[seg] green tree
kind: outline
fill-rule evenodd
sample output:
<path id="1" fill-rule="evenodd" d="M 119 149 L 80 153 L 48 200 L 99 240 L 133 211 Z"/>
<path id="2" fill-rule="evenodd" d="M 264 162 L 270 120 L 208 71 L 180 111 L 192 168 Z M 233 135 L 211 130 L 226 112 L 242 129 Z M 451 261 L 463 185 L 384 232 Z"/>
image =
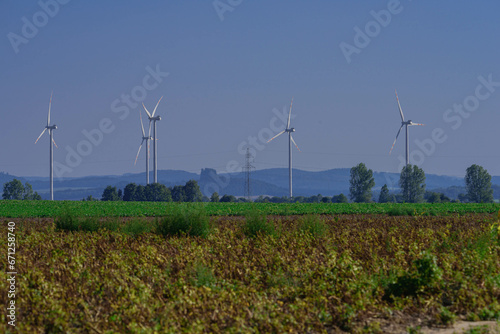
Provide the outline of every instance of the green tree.
<path id="1" fill-rule="evenodd" d="M 138 185 L 136 188 L 133 199 L 133 201 L 147 201 L 146 195 L 145 192 L 145 187 L 142 185 Z"/>
<path id="2" fill-rule="evenodd" d="M 23 196 L 23 200 L 41 200 L 41 196 L 36 192 L 33 192 L 32 186 L 27 181 L 24 186 Z"/>
<path id="3" fill-rule="evenodd" d="M 172 187 L 171 192 L 172 198 L 174 202 L 182 202 L 185 200 L 184 187 L 179 185 Z"/>
<path id="4" fill-rule="evenodd" d="M 24 188 L 21 181 L 16 179 L 13 180 L 4 184 L 4 185 L 2 198 L 8 200 L 22 200 L 23 198 L 24 192 Z"/>
<path id="5" fill-rule="evenodd" d="M 237 200 L 235 196 L 231 195 L 224 195 L 220 200 L 220 202 L 237 202 Z"/>
<path id="6" fill-rule="evenodd" d="M 469 202 L 468 198 L 466 194 L 460 193 L 458 196 L 458 200 L 462 203 L 466 203 Z"/>
<path id="7" fill-rule="evenodd" d="M 432 203 L 441 203 L 441 194 L 436 192 L 430 192 L 426 197 L 427 202 Z"/>
<path id="8" fill-rule="evenodd" d="M 381 188 L 381 193 L 380 191 L 378 202 L 380 203 L 384 203 L 393 202 L 393 196 L 391 195 L 387 186 L 387 184 L 383 184 L 385 185 Z"/>
<path id="9" fill-rule="evenodd" d="M 341 194 L 333 196 L 331 201 L 333 202 L 331 203 L 348 203 L 348 199 L 342 192 Z"/>
<path id="10" fill-rule="evenodd" d="M 365 202 L 370 202 L 372 199 L 372 188 L 375 184 L 372 170 L 367 169 L 364 163 L 361 163 L 351 169 L 350 174 L 350 199 L 356 203 Z"/>
<path id="11" fill-rule="evenodd" d="M 482 167 L 474 164 L 466 170 L 465 182 L 466 184 L 467 197 L 470 202 L 483 203 L 489 203 L 493 202 L 493 192 L 491 182 L 491 175 Z"/>
<path id="12" fill-rule="evenodd" d="M 116 187 L 108 186 L 107 186 L 103 192 L 103 194 L 101 200 L 102 201 L 119 201 L 120 199 L 118 195 L 117 189 Z"/>
<path id="13" fill-rule="evenodd" d="M 158 183 L 154 183 L 146 186 L 145 189 L 146 196 L 148 201 L 152 201 L 171 202 L 172 200 L 171 192 L 169 188 L 168 189 L 165 185 Z"/>
<path id="14" fill-rule="evenodd" d="M 321 202 L 324 203 L 329 203 L 331 202 L 331 198 L 326 196 L 324 197 L 322 197 Z"/>
<path id="15" fill-rule="evenodd" d="M 137 189 L 137 185 L 134 183 L 130 183 L 125 186 L 123 194 L 123 201 L 134 201 Z"/>
<path id="16" fill-rule="evenodd" d="M 211 195 L 210 202 L 219 202 L 219 194 L 216 192 L 215 192 Z"/>
<path id="17" fill-rule="evenodd" d="M 426 179 L 424 171 L 416 165 L 409 165 L 404 167 L 400 175 L 400 179 L 399 184 L 402 190 L 402 197 L 404 202 L 411 203 L 417 203 L 422 202 L 425 192 L 425 179 Z"/>
<path id="18" fill-rule="evenodd" d="M 203 197 L 202 193 L 198 184 L 196 180 L 190 180 L 185 184 L 184 189 L 184 197 L 185 195 L 184 201 L 189 202 L 201 202 Z"/>
<path id="19" fill-rule="evenodd" d="M 306 201 L 308 203 L 320 203 L 323 197 L 321 194 L 317 194 L 319 195 L 314 195 L 307 198 Z M 289 199 L 288 198 L 284 198 L 286 199 L 286 201 L 287 203 Z"/>

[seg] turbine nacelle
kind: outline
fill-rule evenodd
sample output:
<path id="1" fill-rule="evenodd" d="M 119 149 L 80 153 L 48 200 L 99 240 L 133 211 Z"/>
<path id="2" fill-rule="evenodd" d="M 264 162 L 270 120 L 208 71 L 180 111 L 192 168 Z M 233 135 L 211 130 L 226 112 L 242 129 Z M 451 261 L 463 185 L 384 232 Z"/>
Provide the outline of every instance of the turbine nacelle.
<path id="1" fill-rule="evenodd" d="M 149 121 L 149 128 L 148 135 L 147 139 L 144 139 L 145 135 L 144 129 L 142 129 L 143 137 L 143 141 L 149 139 L 153 140 L 153 163 L 154 179 L 154 183 L 157 183 L 157 157 L 156 150 L 157 152 L 156 145 L 157 138 L 156 129 L 156 121 L 161 121 L 161 116 L 155 116 L 156 111 L 159 104 L 163 97 L 163 95 L 158 101 L 152 113 L 151 114 L 142 102 L 142 104 L 145 111 L 148 117 Z M 149 169 L 148 164 L 149 158 L 149 152 L 146 160 L 147 162 L 147 172 L 146 170 L 147 181 L 149 184 Z M 153 138 L 150 137 L 152 121 L 154 127 Z M 138 155 L 142 146 L 142 142 L 138 152 Z M 142 115 L 141 117 L 141 127 L 142 125 Z M 136 159 L 137 161 L 137 156 Z M 149 148 L 149 144 L 148 147 Z"/>
<path id="2" fill-rule="evenodd" d="M 415 123 L 414 123 L 410 120 L 405 121 L 404 116 L 399 100 L 398 96 L 396 91 L 396 97 L 399 111 L 401 119 L 401 126 L 398 131 L 390 151 L 389 154 L 391 154 L 395 144 L 397 140 L 402 129 L 406 126 L 406 131 L 407 139 L 406 137 L 407 143 L 406 148 L 407 166 L 409 163 L 409 154 L 408 149 L 409 151 L 408 138 L 408 126 L 422 126 L 425 124 Z"/>
<path id="3" fill-rule="evenodd" d="M 289 195 L 291 199 L 292 197 L 292 148 L 291 143 L 292 145 L 292 142 L 300 153 L 300 150 L 295 142 L 293 138 L 292 133 L 296 131 L 295 128 L 290 127 L 291 114 L 293 102 L 293 97 L 291 102 L 290 107 L 287 123 L 285 129 L 267 141 L 268 143 L 270 142 L 281 135 L 285 133 L 289 133 Z"/>
<path id="4" fill-rule="evenodd" d="M 53 94 L 52 92 L 51 95 L 49 102 L 49 106 L 46 126 L 45 126 L 43 130 L 37 139 L 36 138 L 35 145 L 47 130 L 49 130 L 48 133 L 50 137 L 49 136 L 50 152 L 50 170 L 49 175 L 50 181 L 50 199 L 52 200 L 54 199 L 53 182 L 53 147 L 54 145 L 57 149 L 57 145 L 54 140 L 52 130 L 58 129 L 56 125 L 50 125 L 50 120 L 51 106 Z"/>

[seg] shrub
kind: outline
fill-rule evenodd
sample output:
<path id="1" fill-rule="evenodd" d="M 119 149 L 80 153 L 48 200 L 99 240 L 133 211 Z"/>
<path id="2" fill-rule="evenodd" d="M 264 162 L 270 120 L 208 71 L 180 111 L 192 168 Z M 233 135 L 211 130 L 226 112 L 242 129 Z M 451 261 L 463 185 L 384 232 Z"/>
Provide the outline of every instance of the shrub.
<path id="1" fill-rule="evenodd" d="M 191 280 L 192 284 L 198 287 L 205 286 L 210 287 L 214 287 L 216 284 L 216 278 L 211 269 L 201 263 L 196 263 L 193 269 L 193 274 L 194 278 Z"/>
<path id="2" fill-rule="evenodd" d="M 137 218 L 129 221 L 125 224 L 122 226 L 121 231 L 122 232 L 131 236 L 135 237 L 142 234 L 150 232 L 152 229 L 152 225 L 145 220 L 137 219 Z"/>
<path id="3" fill-rule="evenodd" d="M 300 218 L 299 224 L 299 230 L 305 233 L 307 233 L 316 238 L 324 237 L 328 230 L 328 226 L 321 220 L 320 216 L 316 215 L 307 215 Z"/>
<path id="4" fill-rule="evenodd" d="M 254 238 L 260 234 L 266 235 L 270 235 L 274 236 L 276 233 L 275 228 L 273 223 L 267 221 L 267 216 L 261 212 L 255 209 L 251 209 L 246 215 L 244 230 L 245 235 L 249 237 Z"/>
<path id="5" fill-rule="evenodd" d="M 54 221 L 55 221 L 56 230 L 69 231 L 89 231 L 91 232 L 99 230 L 99 223 L 98 218 L 94 217 L 81 218 L 68 211 L 64 211 L 61 215 L 55 217 Z"/>
<path id="6" fill-rule="evenodd" d="M 385 289 L 385 299 L 390 298 L 391 295 L 399 297 L 404 296 L 415 296 L 427 288 L 432 288 L 442 276 L 442 270 L 437 265 L 436 257 L 426 252 L 422 254 L 421 258 L 414 261 L 414 267 L 416 268 L 416 272 L 408 272 L 398 277 L 394 283 L 389 283 Z"/>
<path id="7" fill-rule="evenodd" d="M 387 214 L 390 216 L 413 216 L 416 214 L 415 210 L 409 207 L 404 207 L 400 205 L 397 204 L 393 206 L 387 211 Z"/>
<path id="8" fill-rule="evenodd" d="M 108 220 L 104 222 L 101 224 L 101 228 L 106 229 L 109 231 L 115 231 L 119 230 L 120 226 L 120 223 L 118 219 L 117 218 L 113 218 L 115 219 Z"/>
<path id="9" fill-rule="evenodd" d="M 500 320 L 500 304 L 497 302 L 495 302 L 490 305 L 480 310 L 478 315 L 480 319 L 484 321 L 491 320 Z"/>
<path id="10" fill-rule="evenodd" d="M 99 219 L 95 217 L 85 217 L 87 218 L 79 219 L 79 231 L 95 232 L 96 231 L 100 228 Z"/>
<path id="11" fill-rule="evenodd" d="M 210 220 L 204 209 L 200 207 L 189 206 L 185 208 L 184 212 L 180 207 L 175 208 L 169 215 L 160 220 L 157 232 L 165 236 L 174 235 L 183 235 L 207 237 L 210 232 Z"/>
<path id="12" fill-rule="evenodd" d="M 69 211 L 66 211 L 61 214 L 57 216 L 54 218 L 56 229 L 56 230 L 61 231 L 78 231 L 79 225 L 79 219 L 74 214 Z"/>
<path id="13" fill-rule="evenodd" d="M 437 323 L 440 324 L 447 326 L 451 325 L 455 322 L 456 318 L 456 315 L 452 312 L 450 311 L 446 308 L 442 307 L 440 312 L 437 315 Z"/>

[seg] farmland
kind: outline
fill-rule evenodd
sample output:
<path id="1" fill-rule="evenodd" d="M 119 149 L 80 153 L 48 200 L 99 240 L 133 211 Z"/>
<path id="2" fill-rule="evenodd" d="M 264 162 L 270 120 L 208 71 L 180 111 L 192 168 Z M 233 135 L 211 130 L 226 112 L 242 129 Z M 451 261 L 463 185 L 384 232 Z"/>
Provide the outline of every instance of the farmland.
<path id="1" fill-rule="evenodd" d="M 349 214 L 386 214 L 398 216 L 403 215 L 431 215 L 481 213 L 496 213 L 500 208 L 500 204 L 477 204 L 447 203 L 423 204 L 389 204 L 367 203 L 336 204 L 326 203 L 297 203 L 287 204 L 257 203 L 253 204 L 243 203 L 202 203 L 198 204 L 186 203 L 140 202 L 104 202 L 98 201 L 94 202 L 78 201 L 28 201 L 0 200 L 0 217 L 12 218 L 25 217 L 53 217 L 67 211 L 81 216 L 118 217 L 152 217 L 165 215 L 175 207 L 186 208 L 195 205 L 202 205 L 210 216 L 242 216 L 251 208 L 262 212 L 268 215 L 278 215 L 282 216 L 291 215 L 318 214 L 328 215 Z"/>
<path id="2" fill-rule="evenodd" d="M 210 233 L 202 237 L 182 233 L 169 235 L 158 233 L 162 221 L 153 217 L 168 214 L 177 204 L 132 203 L 128 212 L 118 203 L 72 203 L 76 215 L 111 217 L 93 219 L 99 228 L 85 228 L 86 217 L 76 222 L 79 229 L 70 232 L 60 219 L 44 218 L 59 214 L 68 203 L 56 203 L 52 206 L 35 206 L 10 212 L 14 219 L 3 219 L 2 227 L 5 232 L 8 221 L 16 221 L 19 319 L 16 329 L 25 332 L 125 333 L 182 332 L 313 332 L 361 332 L 370 333 L 419 331 L 419 327 L 446 327 L 459 320 L 478 321 L 497 321 L 500 317 L 500 242 L 494 205 L 405 205 L 398 216 L 395 207 L 380 205 L 260 205 L 251 209 L 263 211 L 253 216 L 240 217 L 249 210 L 241 205 L 206 205 L 204 210 L 209 214 Z M 1 263 L 0 290 L 7 291 L 5 263 Z M 1 238 L 0 249 L 7 249 L 7 239 Z M 260 230 L 252 234 L 251 224 L 260 225 Z M 1 215 L 6 215 L 5 205 L 11 203 L 3 201 Z M 0 297 L 5 306 L 7 299 L 5 292 Z M 2 316 L 1 332 L 7 327 Z M 184 203 L 178 209 L 191 210 Z M 12 209 L 21 203 L 12 202 Z M 318 213 L 323 215 L 296 215 Z M 476 210 L 484 213 L 467 213 Z"/>

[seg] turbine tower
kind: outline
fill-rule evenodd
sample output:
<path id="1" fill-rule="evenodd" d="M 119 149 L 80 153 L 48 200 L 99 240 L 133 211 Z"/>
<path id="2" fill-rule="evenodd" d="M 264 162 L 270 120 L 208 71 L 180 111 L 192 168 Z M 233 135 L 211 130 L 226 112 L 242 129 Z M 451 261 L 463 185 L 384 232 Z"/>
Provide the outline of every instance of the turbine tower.
<path id="1" fill-rule="evenodd" d="M 50 157 L 49 161 L 50 171 L 50 200 L 54 200 L 53 183 L 53 144 L 57 147 L 57 146 L 53 138 L 53 130 L 57 129 L 57 125 L 50 125 L 50 112 L 51 108 L 52 96 L 52 92 L 50 97 L 48 115 L 47 124 L 45 128 L 35 142 L 35 145 L 45 132 L 47 130 L 49 130 L 49 140 L 50 152 L 49 157 Z"/>
<path id="2" fill-rule="evenodd" d="M 286 128 L 268 141 L 268 143 L 282 134 L 286 132 L 288 133 L 289 137 L 289 195 L 291 199 L 293 197 L 292 186 L 292 142 L 299 151 L 300 153 L 300 150 L 294 140 L 292 136 L 292 132 L 296 132 L 294 128 L 290 128 L 290 121 L 293 102 L 293 97 L 292 99 Z"/>
<path id="3" fill-rule="evenodd" d="M 149 162 L 150 158 L 149 153 L 150 155 L 149 148 L 149 140 L 151 140 L 150 131 L 151 133 L 151 126 L 149 127 L 148 136 L 145 135 L 141 112 L 139 112 L 140 116 L 141 125 L 142 133 L 142 140 L 137 154 L 136 157 L 134 165 L 136 164 L 140 151 L 144 142 L 146 142 L 146 184 L 149 184 Z"/>
<path id="4" fill-rule="evenodd" d="M 158 106 L 163 97 L 163 95 L 159 100 L 152 114 L 146 108 L 143 102 L 143 106 L 148 116 L 150 123 L 150 129 L 151 127 L 151 122 L 153 122 L 153 159 L 154 179 L 154 183 L 157 183 L 157 145 L 156 126 L 156 122 L 161 120 L 161 119 L 160 115 L 155 117 L 155 113 Z"/>
<path id="5" fill-rule="evenodd" d="M 391 154 L 398 137 L 402 128 L 406 126 L 406 168 L 409 164 L 409 131 L 408 127 L 411 126 L 423 126 L 424 124 L 417 123 L 413 123 L 411 120 L 405 121 L 401 106 L 400 105 L 399 99 L 396 90 L 396 96 L 399 110 L 401 118 L 401 127 L 400 127 L 398 132 L 397 133 L 396 138 L 392 146 L 389 154 Z"/>

